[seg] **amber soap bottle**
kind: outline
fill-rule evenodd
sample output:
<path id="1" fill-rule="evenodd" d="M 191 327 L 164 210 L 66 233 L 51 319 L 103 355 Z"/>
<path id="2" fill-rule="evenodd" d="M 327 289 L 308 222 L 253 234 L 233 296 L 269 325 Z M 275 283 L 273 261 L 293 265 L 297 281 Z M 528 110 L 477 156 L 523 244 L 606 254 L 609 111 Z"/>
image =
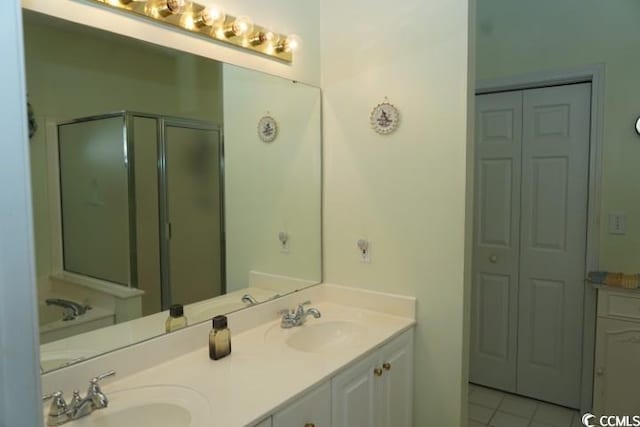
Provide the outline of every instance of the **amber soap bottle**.
<path id="1" fill-rule="evenodd" d="M 230 331 L 228 328 L 227 316 L 219 315 L 221 316 L 216 316 L 212 319 L 213 327 L 209 334 L 209 355 L 211 360 L 217 360 L 225 357 L 231 353 L 231 342 Z"/>

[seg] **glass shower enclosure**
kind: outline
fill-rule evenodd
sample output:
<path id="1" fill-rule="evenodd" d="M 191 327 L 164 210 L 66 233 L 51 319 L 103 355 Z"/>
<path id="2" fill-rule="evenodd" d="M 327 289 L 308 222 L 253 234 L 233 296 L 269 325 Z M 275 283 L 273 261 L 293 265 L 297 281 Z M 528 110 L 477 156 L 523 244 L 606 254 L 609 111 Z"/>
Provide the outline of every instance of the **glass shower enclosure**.
<path id="1" fill-rule="evenodd" d="M 144 290 L 143 315 L 154 313 L 174 303 L 187 304 L 220 295 L 225 292 L 224 270 L 223 147 L 220 129 L 208 122 L 133 112 L 120 112 L 71 120 L 58 125 L 58 142 L 62 232 L 63 267 L 65 271 Z"/>

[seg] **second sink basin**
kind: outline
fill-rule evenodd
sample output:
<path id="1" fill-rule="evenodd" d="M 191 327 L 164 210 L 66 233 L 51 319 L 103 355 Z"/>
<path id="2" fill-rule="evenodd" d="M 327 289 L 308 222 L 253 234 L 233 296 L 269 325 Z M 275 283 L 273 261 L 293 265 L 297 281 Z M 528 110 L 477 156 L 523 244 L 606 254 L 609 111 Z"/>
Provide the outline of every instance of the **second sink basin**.
<path id="1" fill-rule="evenodd" d="M 301 352 L 316 353 L 323 353 L 338 350 L 344 347 L 358 344 L 366 335 L 367 330 L 365 326 L 355 322 L 339 320 L 331 321 L 320 320 L 315 321 L 311 318 L 308 322 L 301 326 L 288 329 L 281 329 L 279 325 L 276 325 L 267 332 L 265 339 L 269 340 L 274 339 L 284 339 L 284 343 L 289 347 Z"/>

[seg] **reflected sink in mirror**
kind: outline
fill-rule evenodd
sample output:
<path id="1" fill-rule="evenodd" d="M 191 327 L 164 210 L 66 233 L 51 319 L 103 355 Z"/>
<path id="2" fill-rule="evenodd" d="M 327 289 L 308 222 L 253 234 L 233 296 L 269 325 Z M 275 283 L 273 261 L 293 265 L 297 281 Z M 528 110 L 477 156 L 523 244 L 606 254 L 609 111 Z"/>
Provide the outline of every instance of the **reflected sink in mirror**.
<path id="1" fill-rule="evenodd" d="M 357 322 L 340 320 L 338 321 L 328 321 L 309 319 L 304 325 L 288 329 L 282 329 L 279 324 L 269 328 L 265 334 L 265 340 L 282 340 L 286 346 L 301 352 L 312 353 L 322 353 L 334 351 L 350 346 L 356 346 L 367 336 L 367 327 Z"/>
<path id="2" fill-rule="evenodd" d="M 211 407 L 207 398 L 195 390 L 186 387 L 170 385 L 159 385 L 134 388 L 111 392 L 106 392 L 109 399 L 109 404 L 107 408 L 98 410 L 83 418 L 64 424 L 70 427 L 136 427 L 143 426 L 166 427 L 197 427 L 211 424 Z"/>
<path id="3" fill-rule="evenodd" d="M 90 358 L 100 353 L 99 351 L 85 350 L 64 350 L 62 351 L 45 351 L 41 352 L 41 370 L 45 372 L 60 367 L 64 367 Z"/>

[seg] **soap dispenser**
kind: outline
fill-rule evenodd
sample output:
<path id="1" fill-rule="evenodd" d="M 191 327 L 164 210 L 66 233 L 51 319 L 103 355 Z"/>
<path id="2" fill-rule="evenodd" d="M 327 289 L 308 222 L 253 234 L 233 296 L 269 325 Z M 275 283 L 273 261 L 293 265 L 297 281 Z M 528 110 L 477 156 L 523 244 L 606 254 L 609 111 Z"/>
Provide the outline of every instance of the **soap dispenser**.
<path id="1" fill-rule="evenodd" d="M 213 328 L 210 332 L 209 337 L 209 351 L 210 359 L 215 360 L 223 358 L 231 353 L 230 331 L 227 326 L 228 325 L 227 316 L 219 315 L 212 318 Z"/>
<path id="2" fill-rule="evenodd" d="M 165 324 L 165 328 L 166 332 L 171 332 L 183 328 L 187 325 L 187 319 L 184 315 L 184 309 L 182 304 L 175 304 L 170 306 L 169 316 L 166 320 Z"/>

